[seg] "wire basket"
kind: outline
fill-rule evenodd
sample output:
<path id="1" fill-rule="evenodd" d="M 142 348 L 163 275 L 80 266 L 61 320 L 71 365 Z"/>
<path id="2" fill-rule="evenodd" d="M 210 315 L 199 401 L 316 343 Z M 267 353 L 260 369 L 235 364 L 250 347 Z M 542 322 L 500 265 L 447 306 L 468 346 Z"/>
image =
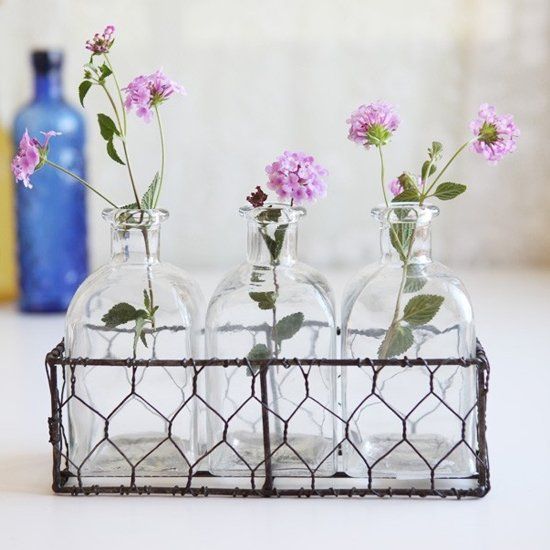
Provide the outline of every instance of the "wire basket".
<path id="1" fill-rule="evenodd" d="M 50 440 L 53 448 L 53 489 L 55 493 L 94 495 L 105 494 L 136 495 L 153 494 L 203 496 L 211 495 L 273 497 L 377 496 L 438 497 L 484 497 L 490 489 L 486 431 L 486 405 L 490 367 L 480 342 L 474 359 L 339 359 L 275 359 L 250 363 L 248 359 L 234 360 L 158 360 L 68 358 L 64 357 L 64 346 L 62 342 L 45 357 L 51 400 L 51 416 L 48 420 Z M 337 471 L 331 476 L 321 475 L 300 456 L 300 451 L 293 447 L 287 435 L 289 418 L 279 418 L 282 427 L 281 441 L 275 446 L 270 436 L 270 423 L 276 414 L 268 405 L 268 371 L 279 366 L 289 369 L 299 369 L 304 386 L 304 399 L 297 403 L 291 417 L 315 397 L 309 393 L 309 377 L 312 370 L 323 366 L 333 367 L 343 374 L 346 369 L 363 369 L 369 374 L 370 384 L 365 386 L 363 402 L 373 399 L 395 417 L 401 428 L 391 447 L 374 461 L 354 444 L 354 411 L 345 416 L 341 408 L 333 410 L 319 404 L 338 427 L 338 441 L 325 457 L 338 465 Z M 136 379 L 144 369 L 188 369 L 190 393 L 182 404 L 181 411 L 192 400 L 200 403 L 204 410 L 219 417 L 225 428 L 219 445 L 231 445 L 227 438 L 228 429 L 238 411 L 226 416 L 212 407 L 199 388 L 203 387 L 206 369 L 224 369 L 238 367 L 237 373 L 250 378 L 250 395 L 247 400 L 255 403 L 261 408 L 260 449 L 263 459 L 259 465 L 249 466 L 246 475 L 239 477 L 214 476 L 207 470 L 208 458 L 213 449 L 204 449 L 204 453 L 194 460 L 187 460 L 171 430 L 175 417 L 163 416 L 158 405 L 140 395 Z M 141 451 L 136 446 L 131 455 L 123 450 L 110 434 L 110 426 L 117 407 L 109 413 L 98 410 L 77 392 L 77 379 L 85 368 L 125 368 L 129 383 L 129 393 L 120 396 L 120 404 L 135 396 L 162 418 L 166 428 L 163 438 L 154 448 Z M 103 437 L 100 443 L 111 445 L 126 465 L 126 474 L 119 476 L 86 475 L 84 466 L 89 456 L 76 463 L 71 458 L 69 448 L 71 440 L 67 409 L 77 400 L 103 427 Z M 428 399 L 446 411 L 450 422 L 456 422 L 456 440 L 448 442 L 447 451 L 436 461 L 424 455 L 423 449 L 411 432 L 409 419 L 415 410 Z M 406 376 L 415 369 L 421 369 L 425 380 L 425 387 L 412 400 L 408 411 L 397 411 L 379 389 L 384 369 L 397 368 Z M 473 370 L 476 382 L 476 394 L 473 406 L 461 412 L 437 388 L 438 371 L 448 367 Z M 139 467 L 162 445 L 171 446 L 185 458 L 186 471 L 170 476 L 141 476 Z M 405 448 L 415 454 L 424 466 L 424 476 L 405 480 L 398 471 L 379 474 L 379 468 L 396 450 Z M 305 466 L 306 473 L 299 477 L 279 475 L 273 469 L 272 458 L 283 446 L 288 447 Z M 442 470 L 444 462 L 459 449 L 467 455 L 474 468 L 465 476 L 446 476 Z M 352 445 L 364 465 L 364 475 L 353 477 L 344 472 L 342 450 Z M 476 445 L 472 446 L 465 438 L 467 424 L 474 427 Z"/>

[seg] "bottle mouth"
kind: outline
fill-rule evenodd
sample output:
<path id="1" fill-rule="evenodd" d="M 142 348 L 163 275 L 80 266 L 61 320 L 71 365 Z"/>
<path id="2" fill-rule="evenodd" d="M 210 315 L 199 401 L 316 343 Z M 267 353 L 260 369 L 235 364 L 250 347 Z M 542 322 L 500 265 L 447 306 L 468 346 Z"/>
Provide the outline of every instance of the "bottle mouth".
<path id="1" fill-rule="evenodd" d="M 381 205 L 374 207 L 371 211 L 372 216 L 383 224 L 407 223 L 426 224 L 430 223 L 432 219 L 439 215 L 439 208 L 431 204 L 426 204 L 420 205 L 415 202 L 402 202 L 398 203 L 391 203 L 387 206 Z"/>
<path id="2" fill-rule="evenodd" d="M 148 210 L 130 209 L 123 209 L 107 208 L 102 211 L 102 217 L 113 227 L 126 230 L 134 228 L 143 229 L 149 229 L 162 223 L 169 217 L 169 211 L 162 209 L 152 209 Z"/>
<path id="3" fill-rule="evenodd" d="M 280 223 L 294 223 L 306 214 L 305 208 L 297 206 L 291 206 L 285 203 L 270 203 L 260 207 L 244 206 L 239 209 L 239 213 L 248 220 L 254 221 L 261 224 Z"/>

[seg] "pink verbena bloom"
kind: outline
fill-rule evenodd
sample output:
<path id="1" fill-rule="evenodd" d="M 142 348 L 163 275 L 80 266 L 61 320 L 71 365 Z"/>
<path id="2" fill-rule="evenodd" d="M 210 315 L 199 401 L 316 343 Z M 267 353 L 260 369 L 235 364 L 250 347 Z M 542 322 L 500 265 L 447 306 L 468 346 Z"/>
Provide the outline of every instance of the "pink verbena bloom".
<path id="1" fill-rule="evenodd" d="M 388 143 L 393 134 L 397 129 L 400 123 L 400 120 L 394 108 L 391 104 L 384 102 L 376 102 L 368 105 L 361 105 L 354 111 L 346 122 L 350 125 L 348 139 L 357 143 L 364 145 L 367 149 L 371 146 L 382 146 Z"/>
<path id="2" fill-rule="evenodd" d="M 25 187 L 33 188 L 29 178 L 37 170 L 43 166 L 46 161 L 49 141 L 52 136 L 60 135 L 60 133 L 54 131 L 44 132 L 40 132 L 45 136 L 45 140 L 42 144 L 36 139 L 30 137 L 26 129 L 20 141 L 18 150 L 12 161 L 11 166 L 12 171 L 17 181 L 22 181 Z"/>
<path id="3" fill-rule="evenodd" d="M 392 194 L 394 197 L 398 195 L 403 191 L 403 187 L 401 183 L 398 178 L 394 178 L 396 179 L 391 180 L 389 184 L 389 189 Z"/>
<path id="4" fill-rule="evenodd" d="M 326 184 L 323 179 L 329 172 L 316 162 L 313 157 L 300 152 L 285 151 L 275 162 L 265 168 L 268 178 L 267 186 L 276 192 L 280 199 L 291 199 L 298 203 L 306 201 L 313 201 L 326 195 Z"/>
<path id="5" fill-rule="evenodd" d="M 108 53 L 110 49 L 114 42 L 114 37 L 115 27 L 112 25 L 108 25 L 103 31 L 102 35 L 96 33 L 92 39 L 86 41 L 86 49 L 90 50 L 94 54 L 99 54 Z"/>
<path id="6" fill-rule="evenodd" d="M 129 112 L 135 107 L 137 116 L 144 119 L 145 122 L 150 122 L 153 115 L 152 109 L 165 101 L 175 93 L 186 95 L 186 91 L 184 87 L 171 80 L 164 74 L 162 70 L 159 70 L 147 76 L 142 75 L 135 78 L 123 89 L 126 95 L 124 103 L 125 108 Z"/>
<path id="7" fill-rule="evenodd" d="M 478 117 L 470 123 L 470 128 L 477 139 L 471 146 L 472 150 L 484 156 L 491 164 L 495 164 L 505 156 L 515 151 L 520 132 L 513 120 L 513 116 L 509 114 L 503 115 L 497 115 L 494 106 L 485 103 L 480 106 L 478 113 Z"/>

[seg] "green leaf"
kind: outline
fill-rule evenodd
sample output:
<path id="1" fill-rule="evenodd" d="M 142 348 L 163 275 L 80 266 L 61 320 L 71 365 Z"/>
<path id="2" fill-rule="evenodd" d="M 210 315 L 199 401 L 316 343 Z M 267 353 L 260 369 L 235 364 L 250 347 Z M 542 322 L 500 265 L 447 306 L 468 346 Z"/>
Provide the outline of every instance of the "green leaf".
<path id="1" fill-rule="evenodd" d="M 151 183 L 144 194 L 141 200 L 141 205 L 144 210 L 152 209 L 155 207 L 154 203 L 157 190 L 160 181 L 159 177 L 159 173 L 157 172 L 154 177 Z"/>
<path id="2" fill-rule="evenodd" d="M 270 237 L 264 230 L 260 230 L 263 238 L 269 251 L 273 262 L 276 262 L 279 258 L 282 248 L 288 224 L 284 224 L 276 228 L 274 234 L 274 238 Z"/>
<path id="3" fill-rule="evenodd" d="M 255 270 L 253 272 L 252 270 L 250 282 L 253 283 L 261 283 L 265 281 L 265 280 L 262 276 L 263 274 Z"/>
<path id="4" fill-rule="evenodd" d="M 430 176 L 434 174 L 437 168 L 435 164 L 432 163 L 434 162 L 428 160 L 423 163 L 421 171 L 421 177 L 423 181 L 427 179 Z M 428 174 L 428 170 L 429 168 L 429 172 Z"/>
<path id="5" fill-rule="evenodd" d="M 107 152 L 110 158 L 120 164 L 125 165 L 125 163 L 120 157 L 117 152 L 115 148 L 112 140 L 107 142 Z M 137 204 L 136 207 L 137 209 Z"/>
<path id="6" fill-rule="evenodd" d="M 251 363 L 250 367 L 247 371 L 247 374 L 250 376 L 260 368 L 252 363 L 255 361 L 270 359 L 270 353 L 267 347 L 263 344 L 256 344 L 251 350 L 248 354 L 247 357 Z"/>
<path id="7" fill-rule="evenodd" d="M 405 191 L 414 190 L 418 192 L 417 180 L 416 177 L 409 173 L 405 172 L 398 177 L 399 181 Z"/>
<path id="8" fill-rule="evenodd" d="M 147 290 L 143 290 L 144 300 L 144 305 L 147 311 L 150 311 L 151 303 L 151 301 L 149 293 L 148 294 Z"/>
<path id="9" fill-rule="evenodd" d="M 434 193 L 435 196 L 441 200 L 449 200 L 453 199 L 459 195 L 466 191 L 467 187 L 466 185 L 450 182 L 445 182 L 438 185 Z"/>
<path id="10" fill-rule="evenodd" d="M 263 310 L 269 310 L 274 309 L 277 297 L 276 292 L 272 291 L 266 292 L 249 292 L 249 295 L 252 300 L 258 303 L 258 307 Z"/>
<path id="11" fill-rule="evenodd" d="M 284 340 L 292 338 L 300 329 L 304 321 L 304 314 L 300 312 L 291 314 L 280 319 L 275 326 L 274 334 L 274 338 L 277 343 L 280 343 Z"/>
<path id="12" fill-rule="evenodd" d="M 80 83 L 78 90 L 80 103 L 84 108 L 84 99 L 88 92 L 92 86 L 92 82 L 87 80 L 85 80 Z"/>
<path id="13" fill-rule="evenodd" d="M 400 194 L 393 198 L 392 203 L 404 202 L 418 202 L 420 198 L 420 194 L 417 188 L 415 187 L 413 188 L 406 189 L 400 193 Z"/>
<path id="14" fill-rule="evenodd" d="M 414 326 L 426 324 L 435 316 L 444 300 L 444 297 L 436 295 L 425 294 L 412 297 L 405 307 L 404 311 L 403 320 Z"/>
<path id="15" fill-rule="evenodd" d="M 102 113 L 98 113 L 97 117 L 101 135 L 107 142 L 112 141 L 114 135 L 120 135 L 115 123 L 109 116 Z"/>
<path id="16" fill-rule="evenodd" d="M 443 145 L 439 142 L 434 141 L 432 144 L 431 148 L 428 149 L 428 154 L 431 161 L 437 162 L 441 158 L 443 150 Z"/>
<path id="17" fill-rule="evenodd" d="M 113 306 L 101 319 L 107 328 L 114 328 L 120 325 L 136 319 L 138 310 L 133 306 L 125 302 L 121 302 Z"/>
<path id="18" fill-rule="evenodd" d="M 378 353 L 379 358 L 384 359 L 395 357 L 404 353 L 413 345 L 414 341 L 412 330 L 407 326 L 399 325 L 391 326 L 388 330 L 382 343 L 379 348 Z"/>
<path id="19" fill-rule="evenodd" d="M 133 351 L 135 357 L 136 354 L 137 344 L 140 338 L 145 347 L 149 347 L 148 346 L 145 336 L 144 330 L 145 326 L 149 321 L 145 318 L 141 316 L 138 316 L 135 321 L 135 326 L 133 346 Z"/>
<path id="20" fill-rule="evenodd" d="M 113 73 L 106 63 L 103 63 L 100 67 L 100 76 L 99 81 L 103 81 L 109 76 Z"/>
<path id="21" fill-rule="evenodd" d="M 267 223 L 276 222 L 279 220 L 281 213 L 281 209 L 277 208 L 268 207 L 260 213 L 257 217 L 258 220 Z"/>
<path id="22" fill-rule="evenodd" d="M 407 258 L 409 248 L 415 227 L 415 223 L 410 222 L 391 223 L 390 230 L 390 240 L 393 247 L 399 254 L 401 261 L 405 262 Z"/>
<path id="23" fill-rule="evenodd" d="M 408 266 L 406 275 L 406 279 L 405 284 L 403 290 L 406 293 L 412 293 L 417 292 L 423 288 L 427 282 L 427 280 L 422 273 L 422 270 L 413 264 Z"/>

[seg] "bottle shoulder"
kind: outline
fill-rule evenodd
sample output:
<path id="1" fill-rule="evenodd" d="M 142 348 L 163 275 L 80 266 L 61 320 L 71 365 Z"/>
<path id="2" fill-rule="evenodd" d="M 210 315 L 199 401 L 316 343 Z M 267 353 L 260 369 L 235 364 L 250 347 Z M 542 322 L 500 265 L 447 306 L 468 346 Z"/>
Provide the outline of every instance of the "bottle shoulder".
<path id="1" fill-rule="evenodd" d="M 14 119 L 13 128 L 14 138 L 18 138 L 27 128 L 33 134 L 39 134 L 40 131 L 45 131 L 54 130 L 62 133 L 65 139 L 69 137 L 78 136 L 84 138 L 85 126 L 85 121 L 83 115 L 77 108 L 63 100 L 59 101 L 37 101 L 33 100 L 28 103 L 19 109 Z"/>

